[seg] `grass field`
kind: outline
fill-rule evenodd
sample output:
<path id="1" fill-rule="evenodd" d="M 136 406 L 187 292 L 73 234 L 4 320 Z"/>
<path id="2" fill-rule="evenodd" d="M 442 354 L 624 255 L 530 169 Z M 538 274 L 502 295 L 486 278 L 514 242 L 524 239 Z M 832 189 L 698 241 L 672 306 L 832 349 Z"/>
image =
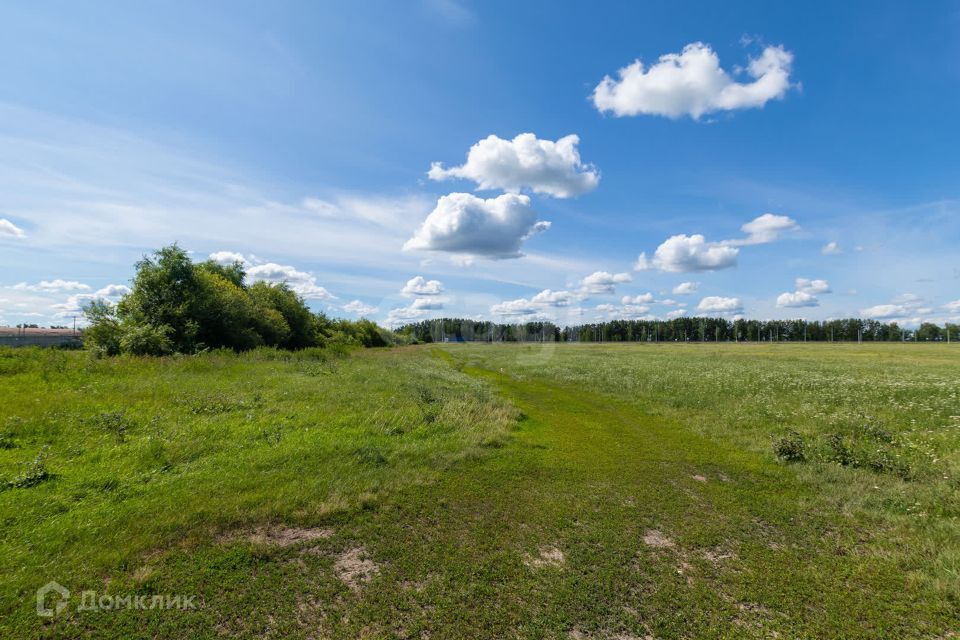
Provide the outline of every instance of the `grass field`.
<path id="1" fill-rule="evenodd" d="M 945 638 L 960 632 L 960 353 L 954 345 L 508 345 L 431 345 L 337 355 L 321 351 L 229 353 L 162 359 L 95 359 L 83 352 L 0 350 L 0 637 L 520 638 Z M 188 595 L 196 608 L 77 610 L 83 591 L 94 591 L 106 604 L 140 596 Z M 52 579 L 71 589 L 70 606 L 50 619 L 36 616 L 35 591 Z"/>

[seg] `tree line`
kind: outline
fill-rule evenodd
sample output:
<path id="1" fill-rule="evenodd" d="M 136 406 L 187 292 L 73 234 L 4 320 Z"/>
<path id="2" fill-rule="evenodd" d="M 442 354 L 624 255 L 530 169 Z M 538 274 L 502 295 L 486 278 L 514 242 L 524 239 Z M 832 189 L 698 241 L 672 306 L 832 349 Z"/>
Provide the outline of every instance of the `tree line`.
<path id="1" fill-rule="evenodd" d="M 960 325 L 948 324 L 942 327 L 931 323 L 923 323 L 918 329 L 906 329 L 894 322 L 886 323 L 856 318 L 840 319 L 825 321 L 789 320 L 761 320 L 691 317 L 666 320 L 620 320 L 561 327 L 549 322 L 534 322 L 507 324 L 458 318 L 447 318 L 420 321 L 402 326 L 396 332 L 418 342 L 465 341 L 513 342 L 800 342 L 854 341 L 885 342 L 912 341 L 943 341 L 960 339 Z"/>
<path id="2" fill-rule="evenodd" d="M 204 350 L 224 348 L 241 351 L 263 346 L 294 350 L 332 345 L 388 346 L 404 339 L 368 320 L 331 319 L 324 314 L 312 312 L 303 299 L 285 283 L 247 282 L 243 264 L 238 262 L 225 266 L 213 261 L 193 262 L 186 252 L 175 244 L 163 248 L 137 262 L 131 289 L 116 305 L 97 299 L 83 309 L 89 324 L 84 331 L 85 344 L 106 354 L 163 355 L 174 353 L 196 353 Z"/>

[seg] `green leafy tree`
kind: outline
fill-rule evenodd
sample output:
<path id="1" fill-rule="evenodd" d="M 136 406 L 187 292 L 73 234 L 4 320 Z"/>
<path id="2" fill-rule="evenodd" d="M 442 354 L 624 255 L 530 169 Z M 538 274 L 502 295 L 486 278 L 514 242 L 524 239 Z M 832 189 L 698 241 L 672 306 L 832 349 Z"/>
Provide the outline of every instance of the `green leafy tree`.
<path id="1" fill-rule="evenodd" d="M 84 332 L 84 336 L 89 346 L 99 350 L 108 355 L 116 355 L 120 353 L 121 347 L 122 328 L 114 306 L 101 299 L 95 299 L 84 307 L 83 311 L 89 325 Z"/>

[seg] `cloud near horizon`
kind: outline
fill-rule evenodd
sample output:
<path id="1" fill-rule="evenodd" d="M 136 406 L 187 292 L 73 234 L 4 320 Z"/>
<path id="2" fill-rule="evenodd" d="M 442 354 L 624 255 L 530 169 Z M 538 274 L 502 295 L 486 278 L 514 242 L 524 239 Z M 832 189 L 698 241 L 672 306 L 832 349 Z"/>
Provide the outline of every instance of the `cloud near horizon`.
<path id="1" fill-rule="evenodd" d="M 697 311 L 701 313 L 734 314 L 743 312 L 742 301 L 736 297 L 708 296 L 702 299 L 697 307 Z"/>
<path id="2" fill-rule="evenodd" d="M 327 289 L 317 284 L 315 277 L 308 273 L 300 271 L 292 266 L 273 263 L 266 263 L 253 266 L 247 269 L 247 280 L 251 282 L 262 281 L 270 283 L 286 283 L 296 293 L 307 300 L 328 300 L 336 298 Z"/>
<path id="3" fill-rule="evenodd" d="M 795 281 L 795 292 L 786 292 L 779 295 L 776 302 L 776 307 L 785 308 L 818 307 L 821 304 L 816 295 L 827 293 L 831 293 L 832 289 L 827 281 L 822 279 L 813 280 L 804 278 L 797 278 Z"/>

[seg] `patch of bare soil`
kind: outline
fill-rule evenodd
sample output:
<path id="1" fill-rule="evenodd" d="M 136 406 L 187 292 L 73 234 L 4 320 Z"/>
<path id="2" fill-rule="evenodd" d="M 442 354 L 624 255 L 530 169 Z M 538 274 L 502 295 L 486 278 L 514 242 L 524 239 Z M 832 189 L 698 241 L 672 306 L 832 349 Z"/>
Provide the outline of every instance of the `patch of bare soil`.
<path id="1" fill-rule="evenodd" d="M 369 557 L 364 547 L 360 546 L 341 552 L 334 562 L 334 571 L 338 578 L 352 590 L 357 591 L 374 577 L 380 570 L 379 566 Z"/>
<path id="2" fill-rule="evenodd" d="M 279 525 L 269 525 L 256 528 L 243 538 L 256 544 L 279 547 L 287 547 L 311 541 L 330 538 L 335 534 L 334 530 L 329 528 L 313 528 L 291 527 Z"/>
<path id="3" fill-rule="evenodd" d="M 528 559 L 524 562 L 528 565 L 535 568 L 539 568 L 549 566 L 561 566 L 566 562 L 565 555 L 557 546 L 541 547 L 537 557 Z"/>
<path id="4" fill-rule="evenodd" d="M 717 548 L 704 551 L 704 558 L 713 564 L 718 564 L 726 560 L 735 559 L 737 555 L 732 551 Z"/>
<path id="5" fill-rule="evenodd" d="M 671 548 L 675 546 L 674 542 L 668 537 L 658 530 L 648 530 L 643 537 L 643 541 L 649 546 L 657 548 Z"/>

